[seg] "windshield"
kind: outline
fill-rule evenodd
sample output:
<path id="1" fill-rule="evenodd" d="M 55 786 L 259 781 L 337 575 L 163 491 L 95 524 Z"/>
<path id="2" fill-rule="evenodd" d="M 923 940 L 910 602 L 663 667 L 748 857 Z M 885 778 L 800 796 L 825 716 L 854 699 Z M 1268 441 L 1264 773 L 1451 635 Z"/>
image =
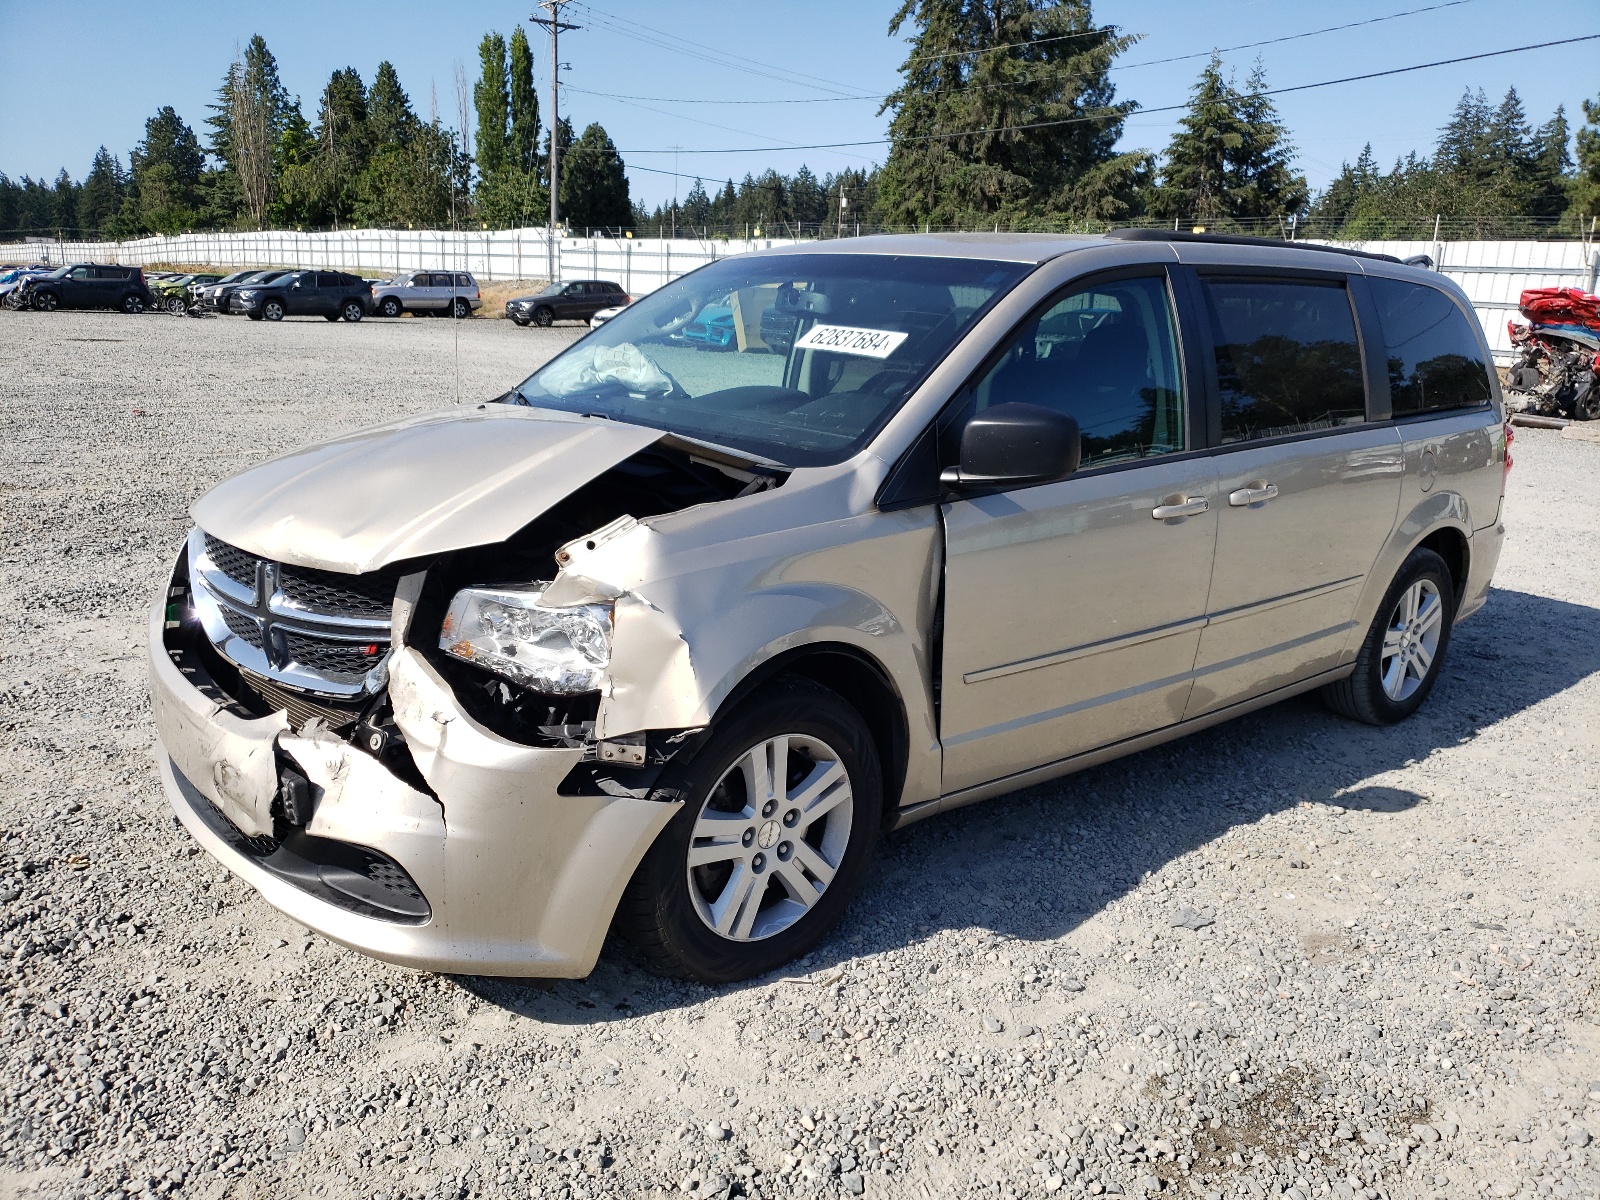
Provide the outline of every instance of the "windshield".
<path id="1" fill-rule="evenodd" d="M 669 284 L 629 306 L 540 370 L 506 398 L 513 402 L 628 421 L 743 450 L 791 467 L 843 462 L 867 443 L 935 364 L 959 341 L 983 310 L 1030 269 L 1022 264 L 916 256 L 807 254 L 740 257 L 717 262 Z"/>
<path id="2" fill-rule="evenodd" d="M 553 295 L 562 293 L 568 284 L 557 281 L 549 283 L 538 295 Z"/>
<path id="3" fill-rule="evenodd" d="M 43 277 L 50 279 L 57 279 L 64 278 L 71 269 L 70 265 L 61 267 L 49 272 L 49 273 Z"/>

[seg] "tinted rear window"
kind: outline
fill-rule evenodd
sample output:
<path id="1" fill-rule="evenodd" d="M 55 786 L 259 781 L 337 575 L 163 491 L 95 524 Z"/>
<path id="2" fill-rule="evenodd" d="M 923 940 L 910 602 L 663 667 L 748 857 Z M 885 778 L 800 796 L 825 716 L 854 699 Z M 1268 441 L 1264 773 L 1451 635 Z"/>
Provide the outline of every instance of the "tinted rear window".
<path id="1" fill-rule="evenodd" d="M 1365 391 L 1355 321 L 1345 286 L 1335 282 L 1207 279 L 1204 283 L 1214 344 L 1221 403 L 1221 436 L 1224 443 L 1271 438 L 1356 424 L 1365 420 Z"/>
<path id="2" fill-rule="evenodd" d="M 1429 286 L 1373 277 L 1369 282 L 1382 326 L 1394 416 L 1483 406 L 1490 401 L 1488 369 L 1469 319 L 1447 295 Z"/>

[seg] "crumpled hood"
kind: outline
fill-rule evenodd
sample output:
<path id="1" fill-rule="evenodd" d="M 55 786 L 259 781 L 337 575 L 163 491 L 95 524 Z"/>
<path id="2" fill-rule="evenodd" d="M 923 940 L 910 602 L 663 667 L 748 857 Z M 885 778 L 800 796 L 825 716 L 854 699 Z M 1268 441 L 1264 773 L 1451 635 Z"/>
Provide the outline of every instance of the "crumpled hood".
<path id="1" fill-rule="evenodd" d="M 504 540 L 568 494 L 662 436 L 660 430 L 516 406 L 491 404 L 413 417 L 293 451 L 230 478 L 201 496 L 190 509 L 196 523 L 211 535 L 254 554 L 280 562 L 351 573 L 369 572 L 392 562 Z"/>

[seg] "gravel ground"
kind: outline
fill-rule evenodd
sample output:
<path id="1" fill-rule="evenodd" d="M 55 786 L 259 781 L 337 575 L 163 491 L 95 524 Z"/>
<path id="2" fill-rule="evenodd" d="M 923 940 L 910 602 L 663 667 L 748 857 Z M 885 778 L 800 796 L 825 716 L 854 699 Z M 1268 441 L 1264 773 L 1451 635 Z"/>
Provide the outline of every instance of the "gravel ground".
<path id="1" fill-rule="evenodd" d="M 522 331 L 505 322 L 283 323 L 0 313 L 7 353 L 0 693 L 0 1012 L 7 1023 L 0 1077 L 0 1192 L 46 1197 L 425 1197 L 1142 1195 L 1345 1197 L 1600 1195 L 1600 996 L 1596 996 L 1600 519 L 1590 504 L 1600 446 L 1519 430 L 1507 519 L 1512 532 L 1489 607 L 1459 629 L 1445 677 L 1421 714 L 1398 729 L 1368 730 L 1299 700 L 1127 760 L 889 835 L 862 898 L 825 946 L 785 975 L 716 991 L 655 979 L 613 945 L 589 980 L 549 985 L 421 975 L 364 959 L 297 928 L 199 852 L 168 811 L 153 770 L 142 651 L 144 610 L 180 540 L 188 501 L 215 480 L 292 444 L 455 399 L 457 335 L 463 399 L 497 394 L 577 331 Z"/>

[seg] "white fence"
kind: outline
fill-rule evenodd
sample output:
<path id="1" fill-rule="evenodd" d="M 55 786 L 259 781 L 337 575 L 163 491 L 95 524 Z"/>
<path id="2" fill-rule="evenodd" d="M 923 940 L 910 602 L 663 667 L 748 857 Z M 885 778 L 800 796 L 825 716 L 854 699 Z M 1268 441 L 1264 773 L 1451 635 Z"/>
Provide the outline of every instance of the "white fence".
<path id="1" fill-rule="evenodd" d="M 0 261 L 105 261 L 135 265 L 163 263 L 207 264 L 219 267 L 294 266 L 344 270 L 376 276 L 439 266 L 469 271 L 482 281 L 548 278 L 547 235 L 542 227 L 498 231 L 364 230 L 311 233 L 284 231 L 198 233 L 121 242 L 53 242 L 0 245 Z M 1420 242 L 1361 242 L 1357 248 L 1401 257 L 1428 254 L 1441 272 L 1460 283 L 1472 301 L 1498 358 L 1510 357 L 1506 320 L 1516 312 L 1518 295 L 1526 288 L 1560 286 L 1594 290 L 1600 269 L 1600 250 L 1591 242 L 1482 241 Z M 618 283 L 631 295 L 640 296 L 693 269 L 720 258 L 760 248 L 795 244 L 789 239 L 717 240 L 600 237 L 557 239 L 554 277 L 604 278 Z"/>
<path id="2" fill-rule="evenodd" d="M 550 277 L 546 231 L 542 227 L 495 231 L 394 230 L 372 229 L 312 233 L 285 231 L 195 233 L 118 242 L 35 242 L 0 246 L 0 261 L 105 262 L 144 266 L 171 263 L 240 268 L 283 266 L 343 270 L 378 278 L 408 270 L 446 267 L 470 272 L 481 281 L 545 279 Z M 716 240 L 597 237 L 557 239 L 554 277 L 607 279 L 617 282 L 632 296 L 644 295 L 686 272 L 720 258 L 761 248 L 792 244 L 788 239 Z"/>

